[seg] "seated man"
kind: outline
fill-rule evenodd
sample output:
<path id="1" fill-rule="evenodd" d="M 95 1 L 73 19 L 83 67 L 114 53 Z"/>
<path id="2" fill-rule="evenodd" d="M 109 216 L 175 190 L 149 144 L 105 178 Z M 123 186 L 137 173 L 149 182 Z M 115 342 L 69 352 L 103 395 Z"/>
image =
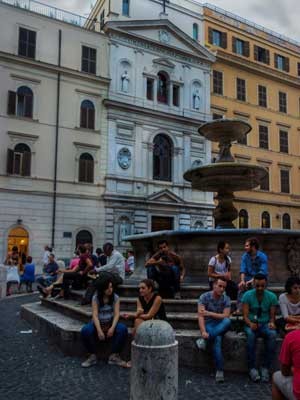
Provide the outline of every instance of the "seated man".
<path id="1" fill-rule="evenodd" d="M 229 318 L 231 306 L 230 298 L 225 293 L 227 283 L 224 278 L 216 278 L 213 284 L 213 290 L 202 294 L 198 301 L 198 321 L 201 334 L 201 338 L 196 341 L 197 345 L 201 350 L 205 350 L 207 341 L 211 341 L 213 346 L 213 353 L 216 369 L 216 382 L 224 382 L 222 346 L 222 340 L 223 336 L 230 327 L 231 322 Z"/>
<path id="2" fill-rule="evenodd" d="M 49 286 L 56 281 L 57 277 L 58 269 L 59 269 L 58 265 L 55 261 L 55 257 L 53 253 L 49 253 L 49 261 L 45 268 L 44 273 L 41 277 L 37 278 L 37 283 L 43 287 L 47 287 Z M 42 291 L 42 289 L 39 285 L 37 290 Z"/>
<path id="3" fill-rule="evenodd" d="M 272 400 L 300 400 L 300 330 L 296 330 L 288 334 L 283 341 L 279 358 L 281 363 L 281 370 L 274 373 L 273 377 L 272 394 Z"/>
<path id="4" fill-rule="evenodd" d="M 184 278 L 185 274 L 185 270 L 182 258 L 173 252 L 169 250 L 168 242 L 166 240 L 158 241 L 158 251 L 146 262 L 147 274 L 148 279 L 151 279 L 157 282 L 159 286 L 159 291 L 162 297 L 174 297 L 178 299 L 180 298 L 180 283 Z"/>
<path id="5" fill-rule="evenodd" d="M 115 288 L 117 285 L 122 284 L 125 277 L 125 260 L 122 254 L 113 248 L 113 244 L 108 242 L 104 244 L 103 249 L 104 254 L 106 257 L 106 264 L 98 267 L 95 267 L 94 270 L 99 273 L 100 276 L 102 272 L 110 272 L 113 276 L 113 283 Z"/>
<path id="6" fill-rule="evenodd" d="M 278 303 L 276 295 L 272 292 L 266 289 L 267 280 L 265 276 L 261 274 L 256 274 L 254 278 L 254 285 L 255 289 L 251 289 L 244 294 L 242 299 L 243 309 L 243 315 L 245 323 L 245 330 L 247 337 L 247 344 L 248 364 L 249 374 L 252 381 L 256 382 L 261 379 L 264 383 L 269 381 L 269 371 L 276 348 L 276 340 L 275 319 L 276 307 Z M 258 337 L 262 337 L 264 340 L 265 349 L 263 357 L 261 372 L 261 377 L 256 367 L 256 341 Z"/>

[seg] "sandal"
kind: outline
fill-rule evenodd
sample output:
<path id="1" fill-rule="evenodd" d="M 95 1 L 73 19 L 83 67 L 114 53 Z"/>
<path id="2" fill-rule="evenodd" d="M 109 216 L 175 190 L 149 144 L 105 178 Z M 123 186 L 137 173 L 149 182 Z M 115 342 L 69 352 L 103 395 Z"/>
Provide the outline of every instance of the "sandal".
<path id="1" fill-rule="evenodd" d="M 121 358 L 118 354 L 114 354 L 109 357 L 108 364 L 112 365 L 116 365 L 125 368 L 129 368 L 131 367 L 131 363 L 123 360 Z"/>

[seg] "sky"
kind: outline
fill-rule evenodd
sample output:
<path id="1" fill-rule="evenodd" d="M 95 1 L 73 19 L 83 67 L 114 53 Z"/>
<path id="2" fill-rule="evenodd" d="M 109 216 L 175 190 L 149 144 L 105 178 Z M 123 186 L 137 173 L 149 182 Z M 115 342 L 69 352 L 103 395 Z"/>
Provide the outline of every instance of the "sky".
<path id="1" fill-rule="evenodd" d="M 300 26 L 299 22 L 300 10 L 300 0 L 246 0 L 210 0 L 209 3 L 217 6 L 234 13 L 251 21 L 273 30 L 278 33 L 285 35 L 300 42 Z M 95 3 L 95 0 L 40 0 L 41 2 L 82 15 L 87 15 L 91 9 L 91 4 Z M 205 1 L 199 1 L 199 3 L 204 3 Z"/>

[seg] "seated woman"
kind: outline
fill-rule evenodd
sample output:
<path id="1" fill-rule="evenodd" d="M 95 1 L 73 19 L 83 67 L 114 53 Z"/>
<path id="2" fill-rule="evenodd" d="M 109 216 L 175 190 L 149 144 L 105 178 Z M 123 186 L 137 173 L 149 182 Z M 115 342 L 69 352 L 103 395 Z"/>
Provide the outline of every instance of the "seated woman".
<path id="1" fill-rule="evenodd" d="M 286 282 L 285 287 L 286 292 L 279 296 L 279 303 L 281 312 L 283 319 L 279 320 L 278 324 L 280 328 L 284 328 L 285 331 L 300 329 L 300 278 L 294 276 L 288 278 Z"/>
<path id="2" fill-rule="evenodd" d="M 33 292 L 32 287 L 32 283 L 34 283 L 35 279 L 35 265 L 36 264 L 32 263 L 32 257 L 30 256 L 29 255 L 26 259 L 26 263 L 24 269 L 24 271 L 20 278 L 20 283 L 18 289 L 20 292 L 23 283 L 25 283 L 27 292 Z"/>
<path id="3" fill-rule="evenodd" d="M 144 321 L 154 319 L 167 320 L 165 309 L 161 296 L 154 292 L 155 288 L 154 281 L 150 279 L 145 279 L 140 282 L 139 287 L 139 296 L 137 300 L 137 311 L 134 313 L 128 313 L 122 314 L 122 317 L 126 319 L 134 319 L 134 327 L 132 335 L 134 336 L 139 325 Z"/>
<path id="4" fill-rule="evenodd" d="M 210 259 L 208 267 L 208 273 L 210 289 L 212 290 L 214 280 L 217 278 L 224 278 L 227 282 L 226 293 L 232 301 L 237 299 L 238 288 L 236 283 L 231 280 L 231 258 L 229 257 L 230 247 L 229 243 L 224 241 L 220 241 L 217 246 L 217 255 L 216 255 Z"/>
<path id="5" fill-rule="evenodd" d="M 87 360 L 82 363 L 82 367 L 89 367 L 97 363 L 96 353 L 98 344 L 107 340 L 112 339 L 112 353 L 109 357 L 108 363 L 127 368 L 128 367 L 128 363 L 120 358 L 120 353 L 125 345 L 128 334 L 127 326 L 119 322 L 120 310 L 120 301 L 118 296 L 114 292 L 112 280 L 105 278 L 97 281 L 96 292 L 93 297 L 92 304 L 92 321 L 83 327 L 81 331 L 81 336 L 84 344 L 90 355 Z"/>

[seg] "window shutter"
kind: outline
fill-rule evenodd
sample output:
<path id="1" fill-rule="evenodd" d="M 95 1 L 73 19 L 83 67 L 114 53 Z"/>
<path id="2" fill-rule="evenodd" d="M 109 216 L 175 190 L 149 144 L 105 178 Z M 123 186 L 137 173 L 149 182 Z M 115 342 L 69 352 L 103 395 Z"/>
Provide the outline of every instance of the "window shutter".
<path id="1" fill-rule="evenodd" d="M 223 32 L 222 31 L 221 38 L 221 47 L 225 49 L 227 48 L 227 33 Z"/>
<path id="2" fill-rule="evenodd" d="M 232 37 L 232 52 L 235 53 L 236 53 L 236 38 L 234 37 Z"/>
<path id="3" fill-rule="evenodd" d="M 258 46 L 254 45 L 254 58 L 257 62 L 258 60 Z"/>
<path id="4" fill-rule="evenodd" d="M 95 110 L 93 109 L 89 109 L 87 110 L 88 114 L 88 128 L 94 130 L 95 128 Z"/>
<path id="5" fill-rule="evenodd" d="M 266 64 L 268 64 L 269 66 L 270 62 L 270 51 L 268 50 L 266 50 Z"/>
<path id="6" fill-rule="evenodd" d="M 83 128 L 87 128 L 87 110 L 88 112 L 87 108 L 85 108 L 81 107 L 80 114 L 80 127 Z"/>
<path id="7" fill-rule="evenodd" d="M 23 176 L 30 176 L 31 174 L 31 153 L 27 151 L 28 152 L 24 152 L 23 155 L 22 159 L 21 174 Z"/>
<path id="8" fill-rule="evenodd" d="M 33 96 L 27 95 L 29 96 L 25 96 L 24 101 L 25 99 L 25 105 L 24 116 L 28 118 L 33 118 Z"/>
<path id="9" fill-rule="evenodd" d="M 250 43 L 247 41 L 245 41 L 244 44 L 244 54 L 242 54 L 246 57 L 249 57 L 250 53 Z"/>
<path id="10" fill-rule="evenodd" d="M 8 99 L 7 114 L 10 115 L 15 115 L 16 113 L 16 93 L 12 91 L 8 91 Z"/>
<path id="11" fill-rule="evenodd" d="M 285 57 L 284 66 L 285 71 L 288 72 L 290 71 L 290 67 L 289 58 Z"/>
<path id="12" fill-rule="evenodd" d="M 93 183 L 94 181 L 94 161 L 92 160 L 86 160 L 86 181 L 90 183 Z"/>
<path id="13" fill-rule="evenodd" d="M 11 149 L 7 149 L 7 168 L 6 170 L 7 174 L 13 174 L 13 167 L 14 151 Z"/>
<path id="14" fill-rule="evenodd" d="M 86 181 L 85 174 L 85 170 L 86 160 L 80 159 L 79 162 L 79 182 L 84 182 Z"/>
<path id="15" fill-rule="evenodd" d="M 208 41 L 211 45 L 213 42 L 213 29 L 209 27 L 208 30 Z"/>
<path id="16" fill-rule="evenodd" d="M 275 52 L 274 57 L 274 64 L 275 68 L 278 68 L 278 56 Z"/>

